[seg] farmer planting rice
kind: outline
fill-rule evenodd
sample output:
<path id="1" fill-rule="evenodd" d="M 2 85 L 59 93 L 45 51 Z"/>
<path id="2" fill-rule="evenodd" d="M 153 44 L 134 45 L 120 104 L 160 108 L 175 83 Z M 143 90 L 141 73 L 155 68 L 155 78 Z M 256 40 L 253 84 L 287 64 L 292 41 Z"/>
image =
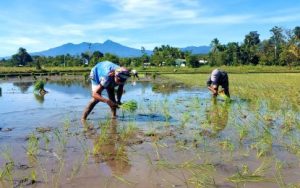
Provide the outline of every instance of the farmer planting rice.
<path id="1" fill-rule="evenodd" d="M 127 68 L 119 66 L 109 61 L 104 61 L 96 64 L 92 69 L 90 75 L 92 91 L 92 98 L 85 109 L 82 116 L 82 120 L 86 120 L 88 115 L 99 101 L 106 103 L 111 109 L 112 114 L 112 118 L 116 118 L 116 109 L 121 103 L 121 99 L 123 92 L 124 85 L 126 81 L 130 76 L 130 72 Z M 102 97 L 102 91 L 107 89 L 108 98 Z M 117 91 L 117 98 L 116 100 L 114 88 L 118 86 Z"/>
<path id="2" fill-rule="evenodd" d="M 217 96 L 219 92 L 218 91 L 218 87 L 221 85 L 223 89 L 222 92 L 224 91 L 224 93 L 229 99 L 230 97 L 229 88 L 229 84 L 227 72 L 218 69 L 214 69 L 209 77 L 207 81 L 207 85 L 208 89 L 212 92 L 213 96 Z"/>

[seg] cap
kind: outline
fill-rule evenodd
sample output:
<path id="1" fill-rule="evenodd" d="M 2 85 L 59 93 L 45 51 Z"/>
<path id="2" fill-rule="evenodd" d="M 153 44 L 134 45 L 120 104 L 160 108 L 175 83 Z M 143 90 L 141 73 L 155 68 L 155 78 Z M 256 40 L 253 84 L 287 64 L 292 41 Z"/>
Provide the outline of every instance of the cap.
<path id="1" fill-rule="evenodd" d="M 115 76 L 119 77 L 121 82 L 125 82 L 130 76 L 130 72 L 127 68 L 123 67 L 121 67 L 115 70 Z"/>

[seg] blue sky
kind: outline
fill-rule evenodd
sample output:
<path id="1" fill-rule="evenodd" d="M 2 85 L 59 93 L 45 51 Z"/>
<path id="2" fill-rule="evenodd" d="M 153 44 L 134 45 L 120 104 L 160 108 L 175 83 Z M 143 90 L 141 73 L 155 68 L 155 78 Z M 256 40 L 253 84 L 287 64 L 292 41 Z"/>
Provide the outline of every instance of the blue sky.
<path id="1" fill-rule="evenodd" d="M 29 52 L 41 51 L 67 43 L 96 42 L 102 43 L 109 39 L 127 46 L 140 49 L 142 46 L 149 50 L 161 45 L 166 44 L 177 47 L 209 45 L 213 38 L 218 38 L 221 43 L 234 42 L 242 42 L 245 35 L 252 31 L 258 31 L 262 40 L 270 37 L 270 29 L 276 25 L 288 29 L 292 29 L 296 26 L 300 26 L 300 0 L 25 0 L 0 0 L 0 57 L 11 55 L 17 52 L 19 47 L 24 47 Z"/>

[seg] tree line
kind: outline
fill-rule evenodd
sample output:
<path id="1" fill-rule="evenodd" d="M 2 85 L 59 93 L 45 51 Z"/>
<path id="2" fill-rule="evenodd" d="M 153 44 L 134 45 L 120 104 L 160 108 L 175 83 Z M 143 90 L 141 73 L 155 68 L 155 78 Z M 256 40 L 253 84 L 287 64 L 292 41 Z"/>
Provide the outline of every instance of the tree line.
<path id="1" fill-rule="evenodd" d="M 236 42 L 230 42 L 226 44 L 221 44 L 217 38 L 213 39 L 211 43 L 211 51 L 209 54 L 209 61 L 212 66 L 226 65 L 280 65 L 295 66 L 300 65 L 300 28 L 298 26 L 291 30 L 275 26 L 270 31 L 272 36 L 268 39 L 261 41 L 257 32 L 258 31 L 252 31 L 247 34 L 244 39 L 243 43 L 240 44 Z"/>
<path id="2" fill-rule="evenodd" d="M 75 56 L 69 54 L 54 56 L 32 56 L 27 52 L 25 48 L 19 48 L 18 52 L 9 59 L 4 59 L 0 60 L 0 65 L 5 66 L 35 66 L 38 70 L 43 66 L 94 66 L 98 61 L 108 60 L 123 66 L 131 66 L 136 67 L 148 65 L 155 66 L 174 66 L 178 65 L 176 61 L 178 59 L 182 60 L 188 67 L 198 67 L 201 65 L 199 60 L 206 60 L 210 66 L 219 66 L 224 65 L 228 66 L 245 65 L 267 65 L 296 66 L 300 65 L 300 27 L 298 26 L 293 29 L 286 29 L 276 26 L 270 30 L 271 34 L 271 38 L 261 41 L 257 31 L 252 31 L 245 35 L 244 41 L 242 43 L 234 42 L 230 42 L 226 44 L 221 44 L 217 38 L 213 39 L 211 43 L 211 49 L 209 54 L 202 54 L 195 55 L 188 51 L 182 51 L 178 48 L 167 45 L 163 45 L 159 47 L 154 47 L 152 55 L 148 55 L 144 47 L 141 47 L 141 57 L 133 57 L 121 58 L 116 55 L 108 53 L 103 54 L 99 51 L 92 52 L 88 51 Z"/>

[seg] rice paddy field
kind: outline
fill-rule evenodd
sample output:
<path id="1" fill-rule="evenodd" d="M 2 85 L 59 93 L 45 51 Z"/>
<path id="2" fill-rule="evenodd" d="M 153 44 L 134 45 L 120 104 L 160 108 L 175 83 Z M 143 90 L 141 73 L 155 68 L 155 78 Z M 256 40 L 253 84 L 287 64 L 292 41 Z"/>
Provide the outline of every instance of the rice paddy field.
<path id="1" fill-rule="evenodd" d="M 147 187 L 292 187 L 300 187 L 300 73 L 252 73 L 250 74 L 229 74 L 231 100 L 224 100 L 221 95 L 214 99 L 205 86 L 208 74 L 163 74 L 156 77 L 143 77 L 139 80 L 128 80 L 122 100 L 126 104 L 118 110 L 118 118 L 112 120 L 109 107 L 102 103 L 98 103 L 86 122 L 80 121 L 81 115 L 90 98 L 90 86 L 83 76 L 57 76 L 4 79 L 0 80 L 0 121 L 0 187 Z M 35 92 L 35 80 L 44 80 L 45 95 Z"/>

